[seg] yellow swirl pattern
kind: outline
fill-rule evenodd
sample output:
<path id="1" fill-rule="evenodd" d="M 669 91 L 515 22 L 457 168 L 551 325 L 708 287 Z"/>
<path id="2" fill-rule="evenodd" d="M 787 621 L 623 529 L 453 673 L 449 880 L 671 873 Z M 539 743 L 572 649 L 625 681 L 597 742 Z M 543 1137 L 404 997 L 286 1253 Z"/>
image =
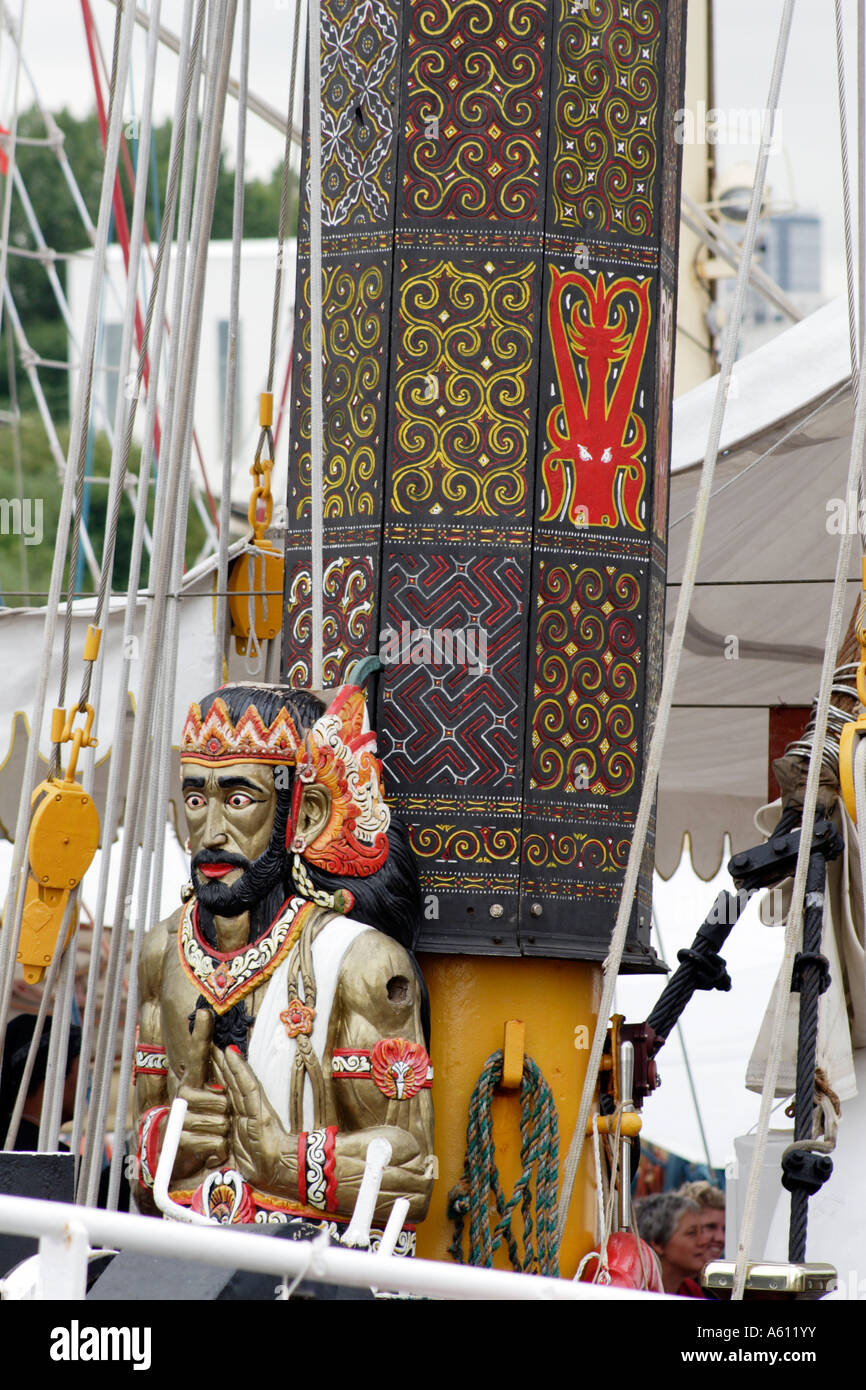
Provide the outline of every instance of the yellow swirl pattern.
<path id="1" fill-rule="evenodd" d="M 325 412 L 324 515 L 326 521 L 368 518 L 375 514 L 376 437 L 380 430 L 383 411 L 382 373 L 383 369 L 384 280 L 382 267 L 376 264 L 363 267 L 340 265 L 325 269 L 323 334 L 326 365 L 324 387 Z M 309 448 L 301 445 L 309 440 L 311 431 L 309 276 L 304 282 L 304 305 L 299 314 L 303 321 L 303 368 L 300 385 L 301 401 L 296 458 L 300 486 L 295 511 L 297 521 L 310 515 L 311 464 Z"/>
<path id="2" fill-rule="evenodd" d="M 557 220 L 567 225 L 596 233 L 614 231 L 642 237 L 650 236 L 656 211 L 655 183 L 658 164 L 655 127 L 658 96 L 659 1 L 651 0 L 590 0 L 587 8 L 575 6 L 574 0 L 560 0 L 554 105 L 555 140 L 552 191 Z"/>
<path id="3" fill-rule="evenodd" d="M 472 263 L 424 261 L 416 263 L 401 284 L 399 337 L 396 360 L 396 421 L 392 505 L 396 514 L 471 516 L 521 518 L 527 513 L 527 463 L 530 417 L 529 379 L 533 364 L 533 264 L 489 261 L 476 272 Z"/>

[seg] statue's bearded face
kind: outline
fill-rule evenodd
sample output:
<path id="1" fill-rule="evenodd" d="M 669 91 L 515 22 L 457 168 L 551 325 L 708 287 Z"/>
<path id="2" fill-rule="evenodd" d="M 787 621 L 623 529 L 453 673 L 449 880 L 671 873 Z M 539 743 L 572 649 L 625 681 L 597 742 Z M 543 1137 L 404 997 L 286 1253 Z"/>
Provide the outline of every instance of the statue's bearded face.
<path id="1" fill-rule="evenodd" d="M 214 767 L 205 763 L 184 762 L 182 787 L 190 841 L 193 881 L 197 898 L 213 915 L 230 916 L 249 910 L 279 882 L 285 866 L 284 846 L 272 844 L 277 801 L 272 767 L 268 764 L 250 763 Z"/>

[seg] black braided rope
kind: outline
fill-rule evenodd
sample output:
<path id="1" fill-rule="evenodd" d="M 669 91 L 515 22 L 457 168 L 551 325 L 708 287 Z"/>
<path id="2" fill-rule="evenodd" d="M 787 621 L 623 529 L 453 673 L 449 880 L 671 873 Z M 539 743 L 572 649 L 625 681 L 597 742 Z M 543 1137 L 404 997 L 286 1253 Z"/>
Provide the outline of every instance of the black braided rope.
<path id="1" fill-rule="evenodd" d="M 819 999 L 825 974 L 822 968 L 821 948 L 823 924 L 823 898 L 826 881 L 826 860 L 821 853 L 813 852 L 810 856 L 806 882 L 806 903 L 803 922 L 803 957 L 798 968 L 799 994 L 799 1013 L 794 1128 L 794 1142 L 812 1139 L 812 1134 Z M 789 1232 L 789 1261 L 797 1263 L 805 1261 L 806 1253 L 809 1191 L 804 1187 L 795 1187 L 792 1192 Z"/>

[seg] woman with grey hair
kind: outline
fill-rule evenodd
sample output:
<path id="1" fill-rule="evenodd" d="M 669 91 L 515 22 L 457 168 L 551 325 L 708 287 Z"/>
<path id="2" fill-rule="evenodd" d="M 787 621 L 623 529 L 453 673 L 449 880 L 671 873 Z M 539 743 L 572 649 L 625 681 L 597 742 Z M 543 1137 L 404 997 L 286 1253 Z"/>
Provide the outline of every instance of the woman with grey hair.
<path id="1" fill-rule="evenodd" d="M 707 1261 L 709 1241 L 698 1202 L 671 1192 L 652 1195 L 634 1204 L 639 1236 L 648 1243 L 660 1258 L 664 1292 L 693 1297 L 705 1297 L 696 1278 Z"/>

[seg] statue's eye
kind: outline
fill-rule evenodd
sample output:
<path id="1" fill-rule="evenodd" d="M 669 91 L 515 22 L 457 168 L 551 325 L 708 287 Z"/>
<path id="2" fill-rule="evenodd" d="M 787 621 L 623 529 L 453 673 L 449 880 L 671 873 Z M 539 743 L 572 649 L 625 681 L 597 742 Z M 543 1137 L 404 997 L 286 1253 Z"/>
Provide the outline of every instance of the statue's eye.
<path id="1" fill-rule="evenodd" d="M 579 444 L 579 456 L 582 461 L 592 461 L 592 455 L 585 446 Z"/>
<path id="2" fill-rule="evenodd" d="M 609 447 L 604 450 L 600 461 L 607 463 L 611 461 L 612 457 L 612 449 Z"/>
<path id="3" fill-rule="evenodd" d="M 227 805 L 235 809 L 242 809 L 253 803 L 253 798 L 245 793 L 239 792 L 234 792 L 229 797 L 227 801 Z"/>
<path id="4" fill-rule="evenodd" d="M 187 793 L 184 799 L 187 809 L 193 811 L 204 808 L 205 804 L 205 798 L 198 793 Z"/>

